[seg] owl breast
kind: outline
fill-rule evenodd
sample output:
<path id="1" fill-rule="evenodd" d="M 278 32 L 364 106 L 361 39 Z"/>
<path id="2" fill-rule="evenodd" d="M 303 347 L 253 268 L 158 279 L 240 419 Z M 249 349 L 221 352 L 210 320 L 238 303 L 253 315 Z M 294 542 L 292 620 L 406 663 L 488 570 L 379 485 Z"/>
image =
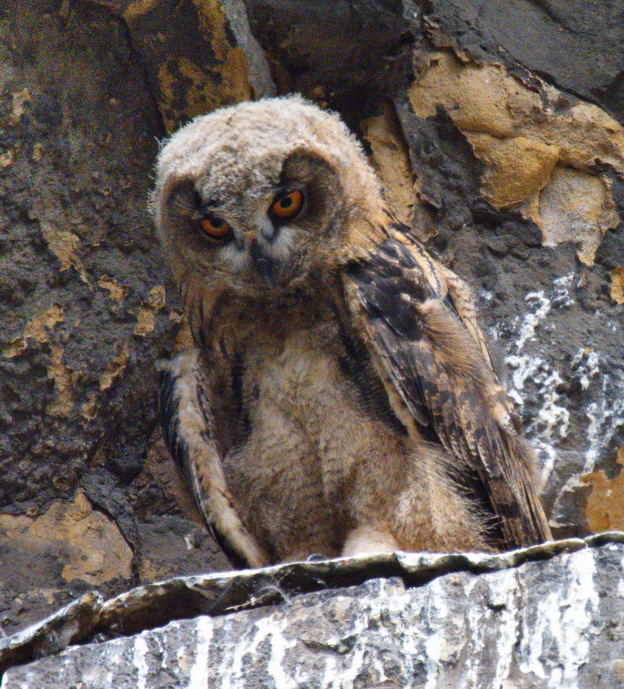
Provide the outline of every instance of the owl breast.
<path id="1" fill-rule="evenodd" d="M 289 323 L 288 314 L 250 319 L 248 313 L 241 321 L 231 371 L 229 399 L 235 401 L 215 410 L 215 427 L 229 427 L 228 437 L 238 439 L 222 451 L 225 477 L 245 524 L 275 561 L 303 559 L 313 553 L 333 558 L 348 551 L 348 542 L 363 524 L 368 526 L 364 539 L 383 549 L 418 549 L 422 543 L 431 543 L 433 518 L 427 505 L 444 489 L 444 482 L 428 449 L 413 440 L 391 409 L 383 387 L 361 343 L 341 325 L 339 318 L 321 307 L 314 313 L 308 308 L 303 320 L 300 313 Z M 447 498 L 462 512 L 461 500 L 454 494 Z M 237 432 L 231 433 L 234 415 Z M 382 534 L 375 541 L 370 532 Z M 448 544 L 441 537 L 440 546 Z"/>

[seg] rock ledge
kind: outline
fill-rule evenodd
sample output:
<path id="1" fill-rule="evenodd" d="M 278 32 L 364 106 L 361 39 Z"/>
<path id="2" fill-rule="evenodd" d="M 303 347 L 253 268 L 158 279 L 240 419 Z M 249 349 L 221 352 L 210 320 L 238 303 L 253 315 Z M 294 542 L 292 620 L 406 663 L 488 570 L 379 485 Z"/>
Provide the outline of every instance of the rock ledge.
<path id="1" fill-rule="evenodd" d="M 168 686 L 307 687 L 474 687 L 618 686 L 623 677 L 624 600 L 619 582 L 624 578 L 624 533 L 613 532 L 584 539 L 571 539 L 497 555 L 469 554 L 397 554 L 283 565 L 264 569 L 204 576 L 183 577 L 135 589 L 105 602 L 93 591 L 49 618 L 0 643 L 0 664 L 7 669 L 0 689 L 22 689 L 64 686 L 163 689 Z"/>

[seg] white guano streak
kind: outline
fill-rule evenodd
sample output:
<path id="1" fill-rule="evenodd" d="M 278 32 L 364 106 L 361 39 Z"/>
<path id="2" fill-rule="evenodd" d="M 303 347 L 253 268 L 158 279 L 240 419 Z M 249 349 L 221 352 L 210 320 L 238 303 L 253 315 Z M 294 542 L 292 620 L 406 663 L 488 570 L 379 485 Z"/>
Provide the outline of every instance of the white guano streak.
<path id="1" fill-rule="evenodd" d="M 546 596 L 536 608 L 536 618 L 524 618 L 519 656 L 521 673 L 532 673 L 540 679 L 548 679 L 547 687 L 554 689 L 578 689 L 578 669 L 590 661 L 589 629 L 593 618 L 598 619 L 599 597 L 594 585 L 595 560 L 590 548 L 572 554 L 562 556 L 561 567 L 562 580 L 567 580 L 569 584 Z M 553 644 L 558 647 L 556 653 L 552 648 Z"/>
<path id="2" fill-rule="evenodd" d="M 133 646 L 134 655 L 133 656 L 134 664 L 137 669 L 137 689 L 147 689 L 147 685 L 148 665 L 146 657 L 149 652 L 149 647 L 146 640 L 146 636 L 147 632 L 143 632 L 135 638 Z"/>
<path id="3" fill-rule="evenodd" d="M 592 471 L 601 453 L 609 444 L 617 428 L 624 426 L 624 374 L 615 368 L 608 374 L 605 370 L 602 374 L 600 394 L 595 401 L 589 404 L 586 409 L 586 415 L 589 421 L 587 432 L 588 444 L 584 474 Z"/>
<path id="4" fill-rule="evenodd" d="M 445 593 L 442 580 L 438 577 L 427 586 L 426 620 L 430 633 L 425 642 L 425 654 L 426 681 L 425 689 L 438 689 L 439 671 L 442 666 L 441 661 L 443 659 L 445 642 L 444 635 L 445 625 L 448 620 L 449 612 L 444 599 Z"/>
<path id="5" fill-rule="evenodd" d="M 388 589 L 382 579 L 370 584 L 377 587 L 376 591 L 371 590 L 368 599 L 369 607 L 365 614 L 360 614 L 350 634 L 354 636 L 357 640 L 351 652 L 343 657 L 342 667 L 339 671 L 336 661 L 332 663 L 334 670 L 330 675 L 330 663 L 327 664 L 325 674 L 326 681 L 321 685 L 330 689 L 352 689 L 358 680 L 363 681 L 362 674 L 363 670 L 371 677 L 367 680 L 375 685 L 382 684 L 387 681 L 383 660 L 371 653 L 368 644 L 366 630 L 376 624 L 375 640 L 371 645 L 383 646 L 382 638 L 387 643 L 391 644 L 396 641 L 391 628 L 386 620 L 393 617 L 398 620 L 407 603 L 408 597 L 405 593 L 397 593 Z"/>
<path id="6" fill-rule="evenodd" d="M 295 689 L 298 685 L 284 671 L 281 664 L 287 649 L 296 643 L 285 638 L 283 631 L 288 622 L 283 613 L 274 613 L 265 618 L 258 619 L 242 634 L 228 644 L 217 674 L 224 679 L 219 689 L 235 689 L 243 684 L 244 678 L 243 662 L 244 658 L 248 653 L 253 658 L 257 658 L 257 648 L 265 639 L 269 639 L 270 649 L 267 670 L 274 682 L 274 686 L 280 689 Z"/>
<path id="7" fill-rule="evenodd" d="M 519 391 L 523 390 L 527 379 L 536 384 L 541 390 L 542 405 L 533 421 L 527 429 L 527 435 L 537 441 L 542 451 L 540 455 L 546 458 L 541 468 L 542 483 L 546 482 L 554 466 L 556 455 L 554 444 L 553 431 L 557 431 L 559 438 L 565 438 L 569 431 L 570 411 L 558 403 L 561 398 L 556 388 L 563 382 L 561 375 L 547 360 L 539 356 L 523 354 L 525 344 L 536 337 L 536 330 L 554 306 L 561 308 L 573 304 L 569 292 L 574 276 L 570 274 L 552 281 L 553 291 L 548 298 L 543 290 L 528 293 L 524 299 L 533 311 L 525 316 L 518 330 L 518 335 L 514 345 L 515 352 L 506 357 L 506 362 L 512 372 L 510 395 L 520 409 L 523 405 L 523 398 Z"/>
<path id="8" fill-rule="evenodd" d="M 533 380 L 544 392 L 544 402 L 535 421 L 544 427 L 535 434 L 543 439 L 550 438 L 554 428 L 558 427 L 560 438 L 566 437 L 569 425 L 570 415 L 568 410 L 556 403 L 561 399 L 555 388 L 564 381 L 559 373 L 542 357 L 522 355 L 522 351 L 527 341 L 535 338 L 537 326 L 544 320 L 555 304 L 560 307 L 571 305 L 573 302 L 569 295 L 569 289 L 573 279 L 572 274 L 553 280 L 553 292 L 550 298 L 546 297 L 543 290 L 526 294 L 525 301 L 533 308 L 533 312 L 526 315 L 520 327 L 518 337 L 515 343 L 515 354 L 510 355 L 505 359 L 513 371 L 512 378 L 513 388 L 510 393 L 516 403 L 522 406 L 522 399 L 517 391 L 522 390 L 527 379 Z"/>
<path id="9" fill-rule="evenodd" d="M 206 616 L 200 616 L 196 621 L 196 649 L 194 661 L 189 674 L 189 681 L 186 689 L 210 689 L 209 684 L 209 654 L 210 646 L 213 634 L 213 620 Z"/>
<path id="10" fill-rule="evenodd" d="M 517 570 L 512 569 L 492 573 L 488 578 L 489 595 L 492 602 L 501 608 L 492 614 L 492 624 L 496 629 L 496 664 L 494 676 L 490 686 L 495 687 L 505 687 L 508 681 L 512 662 L 515 656 L 514 649 L 518 639 L 519 629 L 518 605 L 516 601 L 519 589 Z M 479 615 L 476 622 L 481 627 L 487 626 L 488 620 Z"/>

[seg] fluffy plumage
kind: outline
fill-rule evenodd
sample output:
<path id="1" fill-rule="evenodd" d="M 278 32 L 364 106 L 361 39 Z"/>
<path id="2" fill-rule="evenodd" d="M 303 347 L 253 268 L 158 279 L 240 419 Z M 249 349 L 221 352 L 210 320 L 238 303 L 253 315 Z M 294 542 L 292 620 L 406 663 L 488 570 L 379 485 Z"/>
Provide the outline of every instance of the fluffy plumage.
<path id="1" fill-rule="evenodd" d="M 339 118 L 295 97 L 240 104 L 196 119 L 173 136 L 160 153 L 152 205 L 156 227 L 186 308 L 196 347 L 179 354 L 167 367 L 160 399 L 166 440 L 187 478 L 207 522 L 237 564 L 257 566 L 319 554 L 327 556 L 399 549 L 439 551 L 512 548 L 544 541 L 551 535 L 534 487 L 532 450 L 521 436 L 513 406 L 496 378 L 467 286 L 431 255 L 388 210 L 377 180 L 360 147 Z"/>

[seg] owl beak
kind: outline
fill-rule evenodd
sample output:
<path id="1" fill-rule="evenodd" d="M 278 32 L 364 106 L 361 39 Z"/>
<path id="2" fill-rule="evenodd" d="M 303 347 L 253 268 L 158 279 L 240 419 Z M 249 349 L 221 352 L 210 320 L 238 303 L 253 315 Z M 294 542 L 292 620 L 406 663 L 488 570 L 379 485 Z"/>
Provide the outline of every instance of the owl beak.
<path id="1" fill-rule="evenodd" d="M 263 280 L 270 286 L 275 287 L 279 281 L 280 267 L 277 261 L 268 254 L 266 244 L 258 240 L 257 234 L 250 238 L 248 245 L 248 251 L 257 270 Z"/>

